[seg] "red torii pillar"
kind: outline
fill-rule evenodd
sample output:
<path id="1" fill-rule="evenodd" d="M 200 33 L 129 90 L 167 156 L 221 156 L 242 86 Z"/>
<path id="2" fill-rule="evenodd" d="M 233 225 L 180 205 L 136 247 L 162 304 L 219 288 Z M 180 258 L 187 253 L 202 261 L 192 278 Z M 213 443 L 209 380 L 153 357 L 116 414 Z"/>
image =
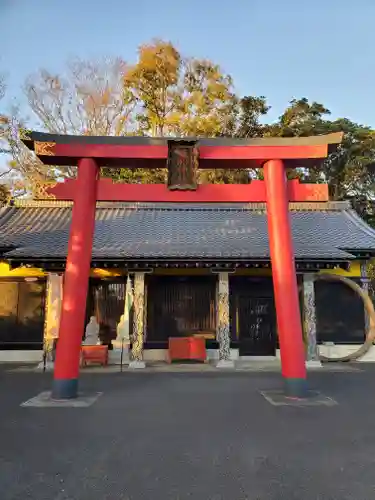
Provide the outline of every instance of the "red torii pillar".
<path id="1" fill-rule="evenodd" d="M 293 397 L 301 397 L 305 395 L 307 387 L 306 379 L 305 350 L 303 338 L 295 264 L 293 244 L 290 220 L 286 172 L 282 160 L 269 160 L 264 165 L 264 175 L 266 186 L 268 229 L 273 283 L 282 370 L 285 384 L 285 395 Z"/>
<path id="2" fill-rule="evenodd" d="M 97 164 L 94 159 L 81 159 L 78 163 L 78 171 L 76 183 L 65 274 L 64 279 L 62 308 L 56 354 L 52 395 L 53 399 L 67 399 L 76 398 L 78 393 L 78 382 L 82 336 L 84 330 L 86 309 L 86 305 L 95 221 L 97 186 L 99 171 Z"/>

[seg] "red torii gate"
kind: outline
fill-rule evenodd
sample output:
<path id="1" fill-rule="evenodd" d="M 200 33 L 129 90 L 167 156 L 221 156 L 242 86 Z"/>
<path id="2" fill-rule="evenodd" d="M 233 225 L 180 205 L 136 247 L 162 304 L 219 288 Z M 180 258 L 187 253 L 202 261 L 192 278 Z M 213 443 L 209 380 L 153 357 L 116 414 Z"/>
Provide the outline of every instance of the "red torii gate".
<path id="1" fill-rule="evenodd" d="M 306 389 L 306 377 L 305 358 L 289 211 L 290 194 L 292 189 L 286 178 L 286 168 L 315 167 L 342 141 L 342 133 L 321 136 L 297 138 L 221 139 L 184 139 L 133 137 L 108 137 L 70 136 L 29 132 L 21 139 L 39 158 L 43 163 L 54 165 L 78 166 L 78 173 L 74 188 L 74 201 L 66 266 L 62 308 L 53 384 L 52 397 L 58 399 L 77 398 L 81 342 L 84 325 L 95 221 L 95 215 L 100 167 L 147 168 L 162 168 L 171 167 L 175 155 L 179 166 L 184 168 L 179 159 L 183 150 L 189 150 L 189 160 L 201 169 L 223 168 L 228 169 L 264 168 L 264 184 L 258 190 L 265 190 L 269 235 L 270 252 L 281 360 L 286 394 L 292 396 L 302 396 Z M 174 182 L 170 189 L 193 190 L 188 193 L 167 192 L 166 188 L 153 186 L 155 193 L 151 194 L 151 186 L 137 186 L 138 194 L 143 189 L 142 201 L 191 201 L 228 202 L 243 201 L 245 187 L 240 186 L 241 195 L 237 195 L 235 186 L 217 187 L 213 185 L 202 188 L 203 193 L 189 176 L 182 182 Z M 160 199 L 162 190 L 166 193 L 164 200 Z M 128 189 L 128 199 L 134 201 Z"/>

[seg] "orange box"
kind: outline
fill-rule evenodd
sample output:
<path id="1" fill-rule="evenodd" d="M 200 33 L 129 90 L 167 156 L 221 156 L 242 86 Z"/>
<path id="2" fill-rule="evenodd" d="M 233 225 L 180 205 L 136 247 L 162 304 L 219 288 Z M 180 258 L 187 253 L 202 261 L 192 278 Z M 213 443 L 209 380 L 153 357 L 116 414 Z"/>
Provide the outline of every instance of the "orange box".
<path id="1" fill-rule="evenodd" d="M 204 338 L 194 337 L 173 337 L 169 339 L 169 361 L 178 360 L 187 360 L 206 361 L 206 343 Z"/>
<path id="2" fill-rule="evenodd" d="M 100 364 L 104 366 L 108 365 L 108 346 L 104 345 L 89 345 L 85 346 L 82 346 L 81 351 L 81 366 L 85 366 L 89 363 L 93 363 Z"/>

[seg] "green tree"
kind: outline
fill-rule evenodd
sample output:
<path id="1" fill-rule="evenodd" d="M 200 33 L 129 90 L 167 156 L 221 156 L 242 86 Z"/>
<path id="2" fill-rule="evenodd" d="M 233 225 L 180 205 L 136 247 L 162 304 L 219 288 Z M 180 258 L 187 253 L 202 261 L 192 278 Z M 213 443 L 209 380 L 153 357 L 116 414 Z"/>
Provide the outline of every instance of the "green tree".
<path id="1" fill-rule="evenodd" d="M 314 101 L 310 104 L 307 98 L 292 99 L 284 112 L 280 117 L 277 123 L 269 126 L 267 135 L 283 137 L 306 136 L 317 135 L 326 133 L 329 126 L 328 116 L 332 113 L 321 104 Z"/>
<path id="2" fill-rule="evenodd" d="M 321 167 L 307 170 L 303 169 L 290 173 L 291 176 L 297 176 L 308 182 L 328 182 L 330 198 L 334 200 L 352 199 L 354 205 L 359 208 L 359 199 L 362 207 L 364 200 L 369 200 L 374 196 L 375 178 L 371 167 L 375 159 L 375 138 L 374 131 L 369 127 L 357 124 L 348 119 L 329 120 L 331 112 L 322 104 L 315 102 L 309 103 L 308 99 L 303 98 L 298 100 L 293 99 L 290 104 L 276 124 L 269 126 L 267 133 L 268 135 L 284 137 L 301 136 L 310 136 L 338 132 L 344 132 L 343 141 L 335 153 L 331 154 Z"/>
<path id="3" fill-rule="evenodd" d="M 261 123 L 261 118 L 265 117 L 270 109 L 266 99 L 264 96 L 245 96 L 239 100 L 233 116 L 233 122 L 232 135 L 242 138 L 250 138 L 261 137 L 267 133 L 269 126 Z"/>

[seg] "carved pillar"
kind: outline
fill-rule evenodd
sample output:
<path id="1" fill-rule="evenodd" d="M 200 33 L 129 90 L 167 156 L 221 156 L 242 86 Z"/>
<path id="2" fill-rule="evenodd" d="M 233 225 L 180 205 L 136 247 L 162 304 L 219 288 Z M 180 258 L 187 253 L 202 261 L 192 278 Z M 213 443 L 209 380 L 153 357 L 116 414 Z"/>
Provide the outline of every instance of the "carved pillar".
<path id="1" fill-rule="evenodd" d="M 63 279 L 62 275 L 52 273 L 48 274 L 45 306 L 44 339 L 44 358 L 43 362 L 39 364 L 38 368 L 48 370 L 53 368 L 54 364 L 54 344 L 59 334 L 59 328 L 61 311 L 62 295 L 62 283 Z"/>
<path id="2" fill-rule="evenodd" d="M 217 310 L 217 339 L 219 343 L 219 360 L 216 367 L 230 367 L 235 366 L 230 355 L 230 336 L 229 303 L 229 276 L 227 272 L 221 272 L 218 276 Z"/>
<path id="3" fill-rule="evenodd" d="M 306 356 L 307 366 L 321 366 L 317 344 L 316 329 L 316 315 L 315 292 L 313 275 L 305 274 L 303 277 L 303 307 L 304 327 L 306 338 L 307 347 L 306 352 Z"/>
<path id="4" fill-rule="evenodd" d="M 368 279 L 367 270 L 367 262 L 361 262 L 360 268 L 361 270 L 361 286 L 364 291 L 368 293 L 370 292 L 369 288 L 369 284 L 370 280 Z M 366 333 L 369 327 L 369 317 L 366 308 L 364 309 L 365 331 Z"/>
<path id="5" fill-rule="evenodd" d="M 145 296 L 145 273 L 141 272 L 136 272 L 134 278 L 134 300 L 133 305 L 134 309 L 133 322 L 132 351 L 132 359 L 129 365 L 129 368 L 144 368 L 145 364 L 143 360 L 144 327 L 144 318 Z"/>

